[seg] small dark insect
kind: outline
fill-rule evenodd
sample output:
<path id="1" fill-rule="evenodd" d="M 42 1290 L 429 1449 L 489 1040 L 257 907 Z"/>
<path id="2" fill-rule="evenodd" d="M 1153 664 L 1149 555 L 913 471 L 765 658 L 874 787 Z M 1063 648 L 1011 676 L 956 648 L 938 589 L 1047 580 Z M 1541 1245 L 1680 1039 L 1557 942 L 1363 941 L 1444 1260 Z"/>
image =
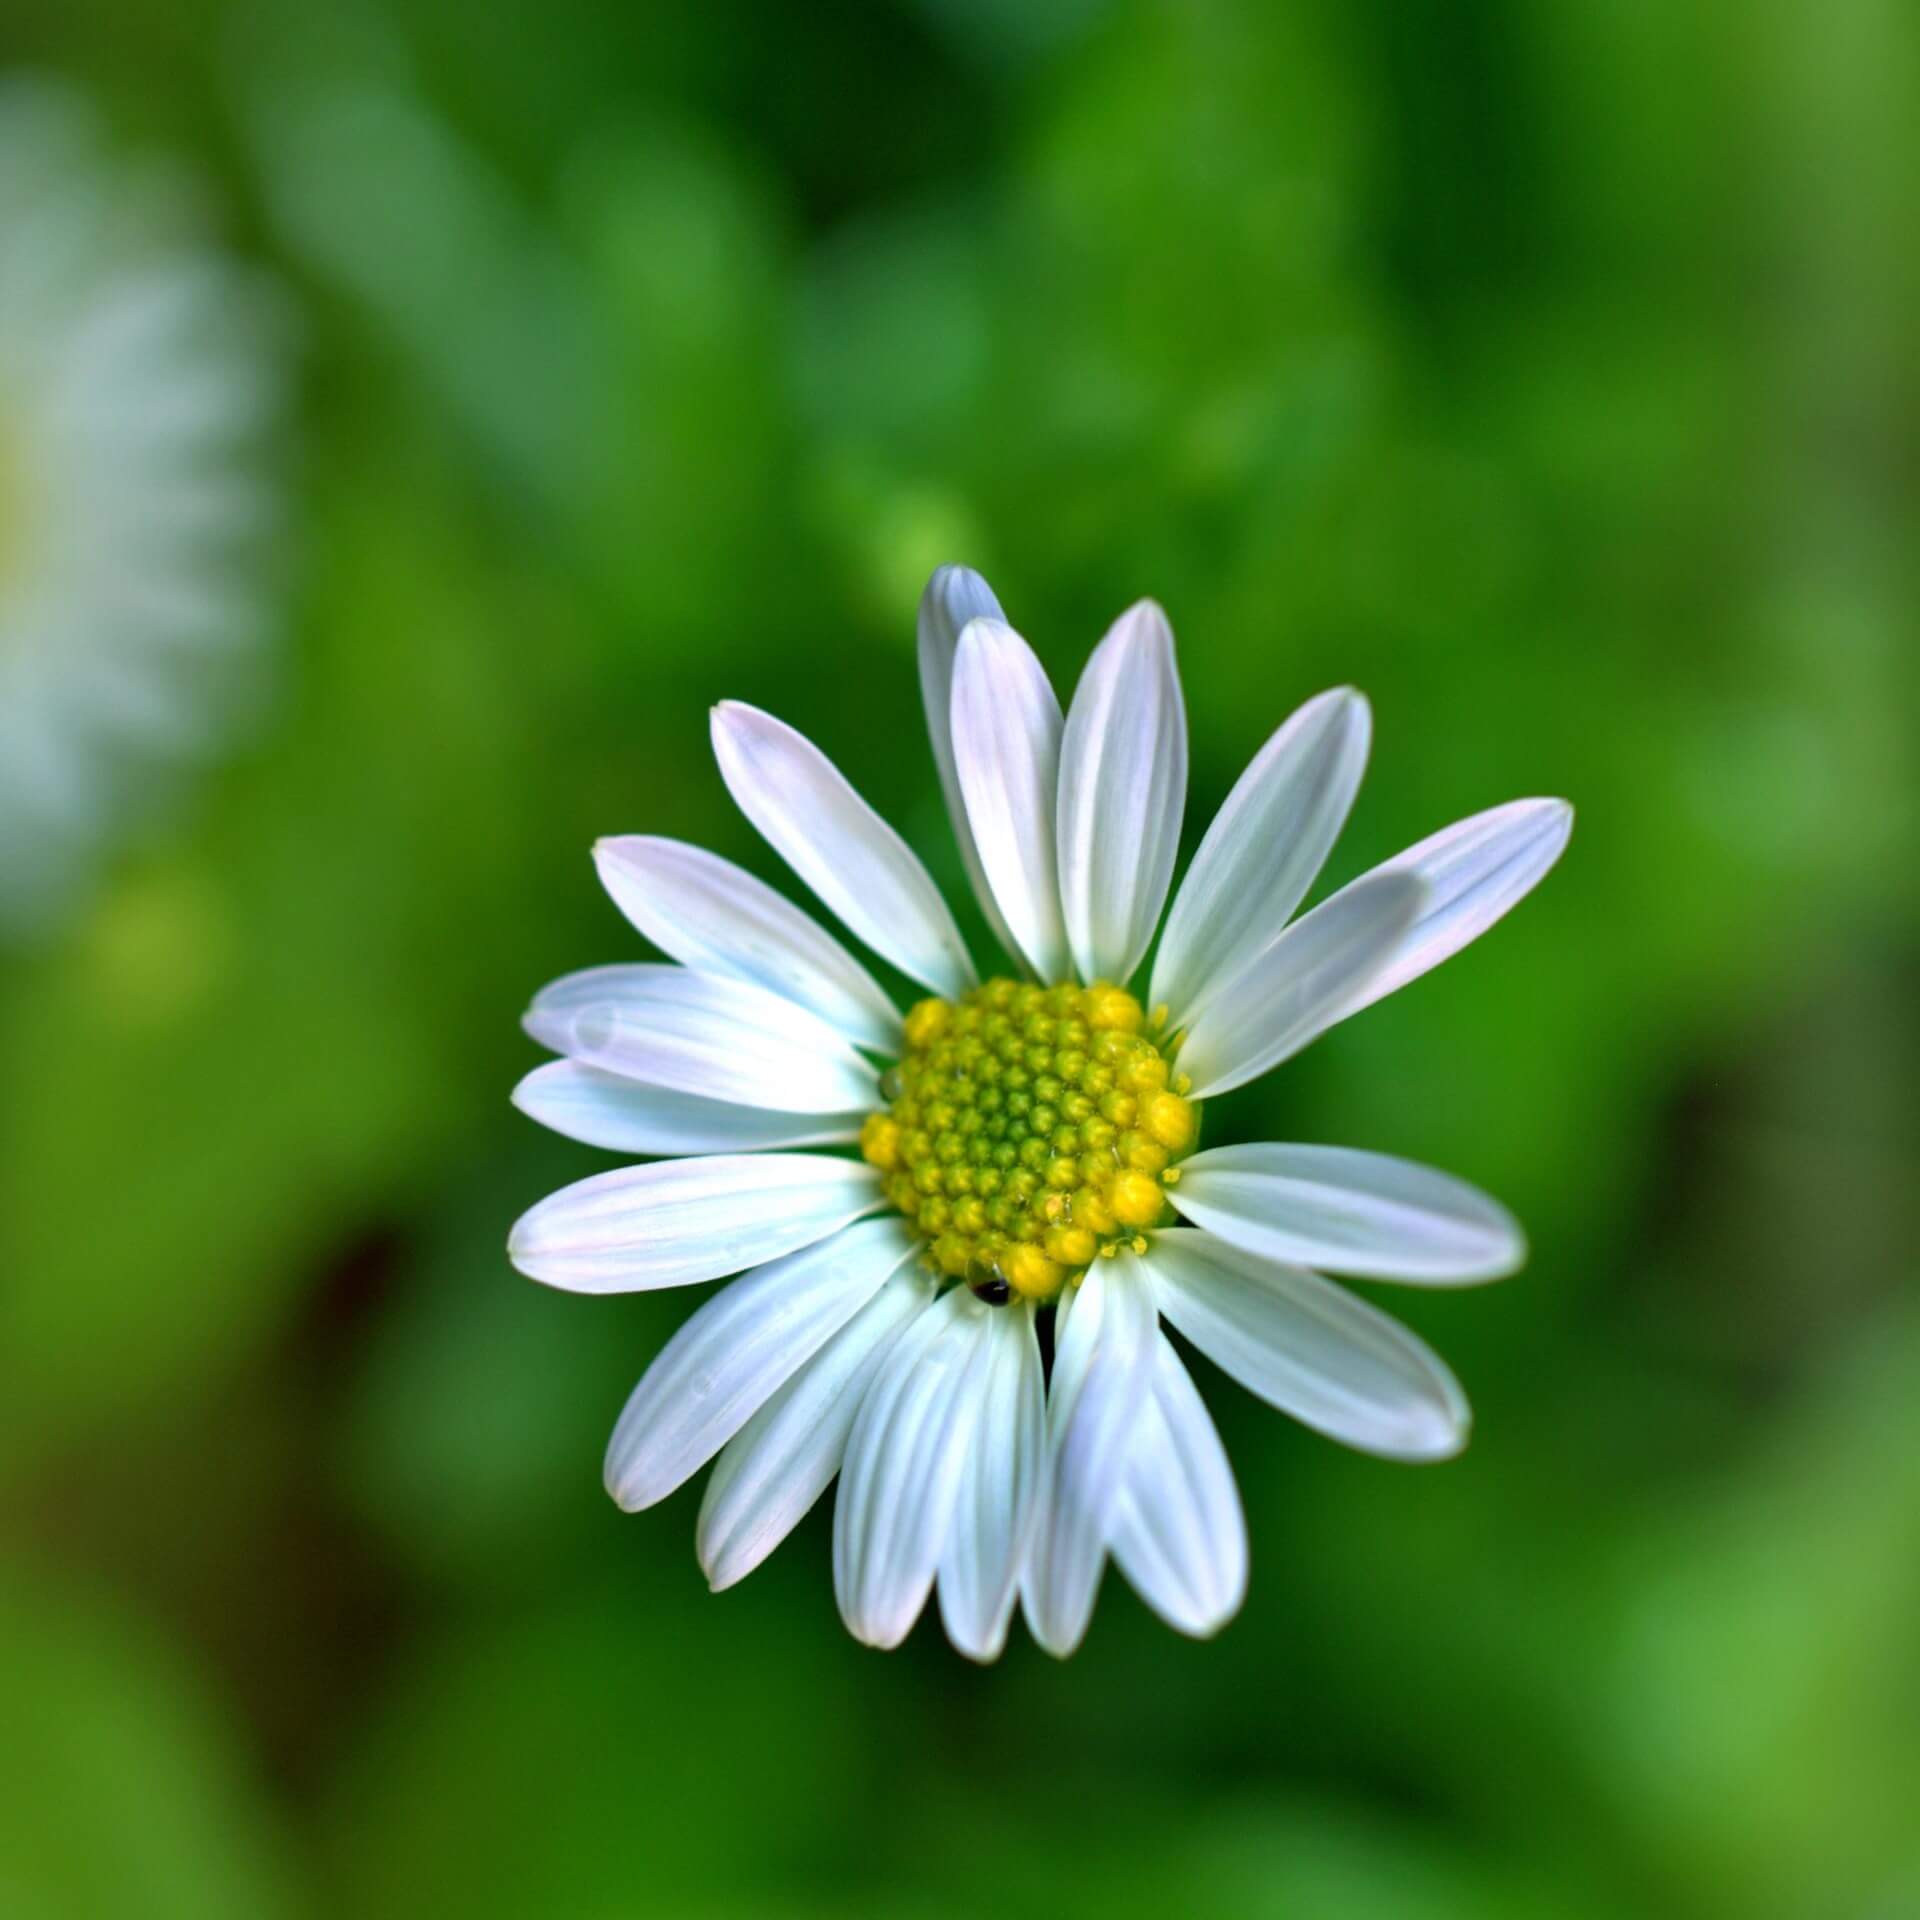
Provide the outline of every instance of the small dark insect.
<path id="1" fill-rule="evenodd" d="M 1000 1307 L 1008 1303 L 1011 1292 L 1009 1284 L 1005 1279 L 998 1276 L 967 1283 L 975 1296 L 990 1306 Z"/>

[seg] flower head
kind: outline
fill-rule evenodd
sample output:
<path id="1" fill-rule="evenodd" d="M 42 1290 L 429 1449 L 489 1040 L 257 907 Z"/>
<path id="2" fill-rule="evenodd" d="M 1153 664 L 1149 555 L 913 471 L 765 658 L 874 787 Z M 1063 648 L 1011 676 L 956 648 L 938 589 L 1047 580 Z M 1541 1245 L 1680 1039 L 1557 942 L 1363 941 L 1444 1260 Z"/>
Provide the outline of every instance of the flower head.
<path id="1" fill-rule="evenodd" d="M 1246 1589 L 1246 1528 L 1225 1451 L 1166 1325 L 1258 1396 L 1339 1441 L 1392 1459 L 1439 1460 L 1465 1445 L 1469 1408 L 1450 1372 L 1416 1337 L 1324 1275 L 1456 1286 L 1510 1273 L 1525 1253 L 1519 1228 L 1495 1202 L 1451 1177 L 1376 1153 L 1298 1144 L 1203 1145 L 1205 1101 L 1277 1067 L 1338 1021 L 1447 958 L 1502 916 L 1554 863 L 1572 824 L 1564 802 L 1522 801 L 1461 821 L 1294 917 L 1346 819 L 1369 749 L 1367 703 L 1345 688 L 1310 700 L 1267 740 L 1207 832 L 1163 921 L 1184 814 L 1187 733 L 1170 627 L 1152 602 L 1125 613 L 1095 651 L 1064 716 L 1041 667 L 977 574 L 951 567 L 934 576 L 920 609 L 920 667 L 936 761 L 968 872 L 1009 963 L 983 982 L 925 867 L 814 745 L 767 713 L 726 702 L 712 716 L 720 771 L 745 814 L 843 926 L 927 992 L 902 1014 L 848 948 L 760 880 L 701 850 L 644 836 L 601 843 L 602 880 L 634 925 L 677 964 L 621 964 L 566 977 L 537 996 L 527 1026 L 562 1058 L 528 1075 L 515 1097 L 532 1116 L 587 1143 L 660 1158 L 582 1181 L 536 1206 L 513 1230 L 511 1256 L 534 1279 L 596 1293 L 740 1277 L 694 1313 L 635 1388 L 607 1452 L 608 1488 L 625 1508 L 650 1506 L 718 1455 L 698 1524 L 699 1557 L 716 1589 L 740 1579 L 783 1539 L 838 1473 L 833 1572 L 843 1618 L 869 1644 L 897 1645 L 935 1591 L 953 1644 L 979 1660 L 998 1655 L 1018 1604 L 1040 1644 L 1064 1656 L 1083 1638 L 1109 1556 L 1172 1626 L 1204 1636 L 1232 1617 Z M 1159 930 L 1145 994 L 1133 988 Z"/>
<path id="2" fill-rule="evenodd" d="M 84 102 L 48 82 L 0 82 L 0 933 L 43 922 L 73 895 L 105 842 L 151 811 L 168 776 L 212 747 L 267 618 L 262 541 L 271 531 L 279 497 L 268 446 L 282 396 L 282 362 L 263 290 L 196 239 L 173 180 L 111 164 Z"/>

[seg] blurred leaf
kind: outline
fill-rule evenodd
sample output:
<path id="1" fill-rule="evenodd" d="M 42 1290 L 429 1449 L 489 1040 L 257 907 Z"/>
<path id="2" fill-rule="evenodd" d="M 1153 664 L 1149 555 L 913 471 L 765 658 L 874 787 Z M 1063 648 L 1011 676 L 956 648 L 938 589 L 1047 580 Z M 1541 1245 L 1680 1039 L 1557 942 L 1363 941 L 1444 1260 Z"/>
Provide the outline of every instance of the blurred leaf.
<path id="1" fill-rule="evenodd" d="M 314 641 L 272 755 L 231 778 L 198 845 L 154 854 L 108 900 L 76 946 L 15 977 L 0 1009 L 9 1080 L 8 1151 L 0 1160 L 0 1236 L 9 1281 L 0 1301 L 9 1444 L 111 1406 L 137 1405 L 220 1373 L 276 1323 L 329 1248 L 353 1238 L 498 1109 L 449 1094 L 464 1083 L 490 1104 L 508 1080 L 518 1048 L 510 1024 L 494 1025 L 493 1079 L 470 1046 L 476 1011 L 515 1005 L 535 967 L 521 960 L 510 770 L 520 737 L 511 704 L 518 636 L 510 597 L 487 600 L 478 555 L 396 507 L 419 496 L 395 478 L 342 502 L 308 633 Z"/>
<path id="2" fill-rule="evenodd" d="M 0 1767 L 0 1907 L 23 1920 L 138 1914 L 156 1920 L 258 1920 L 294 1912 L 276 1818 L 249 1783 L 233 1736 L 177 1655 L 143 1625 L 92 1601 L 15 1574 L 0 1582 L 0 1683 L 7 1701 L 8 1732 Z"/>
<path id="3" fill-rule="evenodd" d="M 565 1594 L 498 1629 L 478 1625 L 443 1636 L 414 1662 L 345 1778 L 333 1823 L 334 1854 L 346 1909 L 373 1919 L 432 1910 L 569 1916 L 754 1910 L 757 1899 L 807 1900 L 828 1868 L 843 1876 L 858 1852 L 857 1834 L 883 1788 L 862 1751 L 858 1696 L 847 1688 L 859 1653 L 821 1640 L 824 1619 L 757 1603 L 749 1591 L 723 1609 L 677 1556 L 669 1575 L 632 1561 L 619 1585 Z"/>

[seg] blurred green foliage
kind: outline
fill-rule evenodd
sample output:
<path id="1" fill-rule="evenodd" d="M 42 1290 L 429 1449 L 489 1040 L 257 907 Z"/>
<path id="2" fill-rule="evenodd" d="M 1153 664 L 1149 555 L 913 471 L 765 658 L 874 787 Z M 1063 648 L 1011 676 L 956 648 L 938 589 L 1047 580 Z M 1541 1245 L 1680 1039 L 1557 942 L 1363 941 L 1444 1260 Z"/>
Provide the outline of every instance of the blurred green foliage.
<path id="1" fill-rule="evenodd" d="M 1920 1913 L 1920 1164 L 1916 743 L 1920 31 L 1897 0 L 1232 3 L 1222 0 L 673 7 L 14 0 L 0 54 L 90 86 L 127 142 L 183 153 L 223 190 L 235 242 L 289 282 L 305 315 L 301 587 L 276 718 L 171 838 L 127 860 L 87 921 L 0 972 L 0 1906 L 9 1915 L 917 1916 L 1208 1913 L 1496 1920 Z M 1473 1391 L 1478 1439 L 1461 1464 L 1420 1472 L 1345 1456 L 1206 1377 L 1250 1509 L 1253 1596 L 1217 1644 L 1177 1642 L 1111 1581 L 1088 1648 L 1062 1669 L 1021 1641 L 995 1671 L 967 1669 L 926 1626 L 898 1657 L 862 1653 L 836 1625 L 819 1517 L 737 1593 L 709 1600 L 690 1554 L 695 1493 L 623 1521 L 597 1487 L 608 1422 L 684 1300 L 573 1301 L 514 1278 L 500 1248 L 519 1208 L 602 1162 L 512 1114 L 520 1004 L 549 975 L 637 950 L 585 860 L 595 834 L 642 829 L 701 840 L 777 879 L 708 762 L 704 707 L 738 694 L 811 731 L 962 893 L 919 724 L 911 614 L 932 565 L 980 565 L 1062 683 L 1121 606 L 1151 591 L 1179 632 L 1194 736 L 1190 841 L 1269 728 L 1312 691 L 1350 680 L 1374 699 L 1377 758 L 1335 878 L 1496 800 L 1565 791 L 1582 811 L 1565 869 L 1484 947 L 1329 1038 L 1217 1124 L 1413 1154 L 1489 1186 L 1529 1223 L 1534 1262 L 1502 1289 L 1400 1301 Z"/>

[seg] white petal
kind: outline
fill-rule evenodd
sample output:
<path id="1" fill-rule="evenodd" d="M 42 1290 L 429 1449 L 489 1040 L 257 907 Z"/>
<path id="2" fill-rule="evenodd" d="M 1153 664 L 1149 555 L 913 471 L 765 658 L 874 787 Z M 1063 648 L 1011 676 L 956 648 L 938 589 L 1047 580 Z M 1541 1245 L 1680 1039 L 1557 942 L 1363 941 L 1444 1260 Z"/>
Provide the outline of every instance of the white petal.
<path id="1" fill-rule="evenodd" d="M 713 1280 L 810 1245 L 882 1204 L 878 1173 L 861 1162 L 822 1155 L 788 1153 L 716 1156 L 664 1161 L 591 1176 L 548 1197 L 522 1216 L 511 1232 L 508 1254 L 519 1271 L 546 1284 L 586 1294 L 640 1291 Z"/>
<path id="2" fill-rule="evenodd" d="M 1398 989 L 1460 950 L 1495 924 L 1543 878 L 1564 850 L 1573 827 L 1573 807 L 1559 799 L 1530 799 L 1509 803 L 1466 819 L 1426 839 L 1352 883 L 1358 888 L 1378 874 L 1410 874 L 1426 885 L 1428 902 L 1385 968 L 1370 977 L 1347 1011 L 1353 1012 Z"/>
<path id="3" fill-rule="evenodd" d="M 933 1282 L 911 1267 L 896 1272 L 867 1305 L 773 1396 L 722 1451 L 707 1485 L 697 1526 L 697 1553 L 714 1591 L 730 1586 L 755 1569 L 803 1518 L 840 1469 L 846 1443 L 875 1366 L 907 1324 L 933 1302 Z"/>
<path id="4" fill-rule="evenodd" d="M 1044 1374 L 1032 1310 L 1016 1306 L 995 1314 L 988 1336 L 994 1349 L 992 1367 L 973 1444 L 968 1455 L 949 1538 L 939 1566 L 938 1591 L 943 1622 L 954 1647 L 979 1662 L 995 1660 L 1004 1648 L 1046 1460 Z"/>
<path id="5" fill-rule="evenodd" d="M 608 892 L 632 924 L 659 948 L 695 970 L 722 975 L 767 989 L 811 1011 L 854 1043 L 886 1052 L 898 1051 L 901 1016 L 876 981 L 833 936 L 759 878 L 702 848 L 654 836 L 625 836 L 600 840 L 595 849 L 596 864 Z"/>
<path id="6" fill-rule="evenodd" d="M 970 1444 L 979 1418 L 993 1350 L 987 1321 L 996 1313 L 962 1287 L 953 1289 L 908 1328 L 889 1350 L 867 1390 L 849 1438 L 835 1514 L 834 1563 L 836 1593 L 847 1628 L 865 1644 L 889 1649 L 904 1639 L 923 1608 L 948 1537 Z"/>
<path id="7" fill-rule="evenodd" d="M 1153 1390 L 1143 1412 L 1111 1538 L 1114 1560 L 1145 1601 L 1177 1630 L 1201 1638 L 1215 1633 L 1238 1611 L 1246 1591 L 1248 1560 L 1246 1525 L 1231 1467 L 1210 1416 L 1169 1339 L 1157 1334 Z"/>
<path id="8" fill-rule="evenodd" d="M 611 1073 L 712 1100 L 814 1115 L 870 1109 L 878 1102 L 875 1069 L 823 1020 L 764 988 L 675 966 L 624 969 L 622 981 L 608 983 L 608 999 L 563 1006 L 542 996 L 526 1019 L 530 1032 L 574 1059 Z M 584 990 L 559 982 L 571 994 Z"/>
<path id="9" fill-rule="evenodd" d="M 1049 1404 L 1049 1457 L 1045 1488 L 1022 1586 L 1029 1626 L 1044 1649 L 1063 1659 L 1077 1648 L 1090 1622 L 1111 1525 L 1154 1372 L 1155 1308 L 1146 1272 L 1138 1256 L 1127 1252 L 1095 1264 L 1081 1283 L 1058 1341 Z"/>
<path id="10" fill-rule="evenodd" d="M 957 928 L 931 877 L 899 835 L 867 804 L 823 753 L 794 729 L 751 706 L 729 700 L 714 708 L 711 737 L 724 780 L 745 815 L 822 901 L 867 945 L 940 995 L 951 998 L 975 983 L 976 975 Z"/>
<path id="11" fill-rule="evenodd" d="M 607 1491 L 624 1510 L 637 1511 L 662 1500 L 714 1456 L 820 1346 L 859 1311 L 914 1251 L 917 1241 L 900 1217 L 888 1216 L 854 1223 L 823 1242 L 763 1265 L 730 1284 L 698 1308 L 656 1358 L 630 1396 L 610 1440 L 604 1467 Z"/>
<path id="12" fill-rule="evenodd" d="M 1495 1200 L 1454 1177 L 1400 1158 L 1345 1148 L 1258 1143 L 1208 1150 L 1183 1161 L 1178 1185 L 1167 1190 L 1177 1209 L 1194 1223 L 1258 1256 L 1339 1273 L 1428 1284 L 1460 1284 L 1489 1280 L 1512 1272 L 1524 1262 L 1526 1247 L 1519 1224 Z"/>
<path id="13" fill-rule="evenodd" d="M 1002 608 L 985 580 L 971 569 L 947 565 L 935 571 L 922 597 L 918 614 L 918 651 L 922 692 L 931 743 L 947 808 L 970 882 L 997 939 L 1010 956 L 1020 951 L 995 901 L 974 841 L 959 783 L 951 733 L 952 686 L 959 634 L 972 618 L 1004 619 Z"/>
<path id="14" fill-rule="evenodd" d="M 1365 768 L 1371 732 L 1370 709 L 1358 692 L 1343 688 L 1322 694 L 1299 709 L 1275 732 L 1248 767 L 1212 822 L 1175 897 L 1154 966 L 1149 1004 L 1170 1006 L 1176 1025 L 1189 1023 L 1206 999 L 1277 937 L 1312 884 L 1346 821 Z"/>
<path id="15" fill-rule="evenodd" d="M 1443 1459 L 1459 1452 L 1467 1441 L 1471 1412 L 1456 1380 L 1437 1356 L 1408 1330 L 1339 1287 L 1305 1268 L 1261 1260 L 1199 1230 L 1175 1228 L 1157 1234 L 1150 1259 L 1160 1310 L 1193 1344 L 1250 1391 L 1313 1428 L 1366 1452 L 1411 1461 Z"/>
<path id="16" fill-rule="evenodd" d="M 1355 1008 L 1355 998 L 1392 956 L 1422 908 L 1424 889 L 1416 879 L 1404 874 L 1383 874 L 1345 889 L 1297 921 L 1209 999 L 1180 1048 L 1179 1066 L 1193 1081 L 1193 1098 L 1203 1099 L 1246 1083 L 1294 1054 Z"/>
<path id="17" fill-rule="evenodd" d="M 554 1052 L 565 1052 L 571 1043 L 573 1017 L 587 1007 L 646 1003 L 655 991 L 656 983 L 665 975 L 682 971 L 657 962 L 604 965 L 564 975 L 541 988 L 521 1022 L 528 1035 Z"/>
<path id="18" fill-rule="evenodd" d="M 538 1122 L 570 1138 L 608 1150 L 652 1156 L 684 1156 L 847 1143 L 857 1138 L 865 1114 L 856 1111 L 818 1116 L 724 1103 L 637 1082 L 568 1059 L 548 1063 L 525 1076 L 514 1090 L 513 1103 Z"/>
<path id="19" fill-rule="evenodd" d="M 1159 606 L 1143 600 L 1121 617 L 1091 656 L 1076 690 L 1063 734 L 1058 805 L 1058 851 L 1062 900 L 1069 941 L 1082 978 L 1126 982 L 1145 953 L 1165 901 L 1178 845 L 1187 781 L 1187 726 L 1170 628 Z"/>
<path id="20" fill-rule="evenodd" d="M 953 680 L 953 748 L 959 782 L 980 863 L 1015 947 L 1043 981 L 1067 978 L 1070 961 L 1060 903 L 1055 828 L 1062 715 L 1047 676 L 1026 642 L 1002 622 L 976 619 L 961 636 Z"/>

